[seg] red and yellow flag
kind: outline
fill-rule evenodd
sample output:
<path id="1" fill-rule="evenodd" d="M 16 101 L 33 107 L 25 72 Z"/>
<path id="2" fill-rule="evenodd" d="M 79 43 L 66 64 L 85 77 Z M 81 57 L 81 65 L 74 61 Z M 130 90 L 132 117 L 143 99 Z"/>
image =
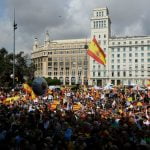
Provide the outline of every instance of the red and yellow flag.
<path id="1" fill-rule="evenodd" d="M 23 86 L 23 90 L 28 93 L 31 93 L 32 92 L 32 88 L 26 83 L 24 83 Z"/>
<path id="2" fill-rule="evenodd" d="M 95 35 L 93 39 L 90 43 L 89 46 L 87 53 L 87 54 L 93 58 L 95 60 L 101 64 L 105 65 L 106 63 L 106 56 L 103 50 L 99 45 L 95 37 Z"/>
<path id="3" fill-rule="evenodd" d="M 29 94 L 31 95 L 31 99 L 33 100 L 37 97 L 33 90 L 32 91 L 32 87 L 31 87 L 26 83 L 24 83 L 23 86 L 23 90 Z"/>

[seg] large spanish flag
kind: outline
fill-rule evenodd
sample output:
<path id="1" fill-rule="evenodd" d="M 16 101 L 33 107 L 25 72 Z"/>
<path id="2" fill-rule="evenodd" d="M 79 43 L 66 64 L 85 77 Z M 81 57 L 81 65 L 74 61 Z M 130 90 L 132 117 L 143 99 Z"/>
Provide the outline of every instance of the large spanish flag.
<path id="1" fill-rule="evenodd" d="M 95 35 L 93 39 L 90 43 L 89 46 L 87 53 L 87 54 L 93 58 L 95 60 L 101 64 L 105 65 L 106 63 L 106 56 L 103 50 L 99 45 L 95 37 Z"/>

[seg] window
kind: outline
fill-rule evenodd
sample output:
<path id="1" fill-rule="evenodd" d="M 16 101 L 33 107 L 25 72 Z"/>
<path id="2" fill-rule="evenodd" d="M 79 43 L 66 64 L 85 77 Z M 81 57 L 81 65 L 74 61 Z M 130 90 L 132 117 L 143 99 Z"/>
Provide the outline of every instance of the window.
<path id="1" fill-rule="evenodd" d="M 112 48 L 112 52 L 114 52 L 114 48 Z"/>
<path id="2" fill-rule="evenodd" d="M 106 38 L 106 35 L 104 33 L 104 38 Z"/>
<path id="3" fill-rule="evenodd" d="M 147 62 L 150 62 L 150 58 L 149 59 L 148 57 Z"/>
<path id="4" fill-rule="evenodd" d="M 96 28 L 96 24 L 94 20 L 93 24 L 94 22 L 94 28 Z"/>
<path id="5" fill-rule="evenodd" d="M 99 78 L 101 75 L 101 73 L 99 71 L 98 74 Z"/>
<path id="6" fill-rule="evenodd" d="M 99 12 L 99 16 L 101 16 L 101 12 Z"/>
<path id="7" fill-rule="evenodd" d="M 120 42 L 118 42 L 118 45 L 120 45 Z"/>
<path id="8" fill-rule="evenodd" d="M 120 63 L 120 59 L 117 59 L 117 63 Z"/>
<path id="9" fill-rule="evenodd" d="M 95 72 L 93 72 L 93 77 L 95 77 Z"/>
<path id="10" fill-rule="evenodd" d="M 96 28 L 98 28 L 98 21 L 96 21 Z"/>
<path id="11" fill-rule="evenodd" d="M 123 53 L 123 57 L 126 57 L 126 53 Z"/>
<path id="12" fill-rule="evenodd" d="M 129 76 L 132 77 L 132 72 L 129 72 Z"/>
<path id="13" fill-rule="evenodd" d="M 130 65 L 129 70 L 132 70 L 132 66 L 131 67 Z"/>
<path id="14" fill-rule="evenodd" d="M 135 57 L 138 57 L 138 53 L 135 53 Z"/>
<path id="15" fill-rule="evenodd" d="M 114 69 L 114 65 L 112 65 L 112 69 Z"/>
<path id="16" fill-rule="evenodd" d="M 104 20 L 104 29 L 106 26 L 106 20 Z"/>
<path id="17" fill-rule="evenodd" d="M 118 77 L 120 77 L 120 72 L 117 72 Z"/>
<path id="18" fill-rule="evenodd" d="M 129 41 L 129 44 L 132 44 L 132 41 Z"/>
<path id="19" fill-rule="evenodd" d="M 52 58 L 48 58 L 48 61 L 52 61 Z"/>
<path id="20" fill-rule="evenodd" d="M 141 69 L 144 69 L 144 65 L 141 65 Z"/>
<path id="21" fill-rule="evenodd" d="M 112 58 L 114 58 L 114 54 L 112 54 Z"/>
<path id="22" fill-rule="evenodd" d="M 104 26 L 103 25 L 103 21 L 101 21 L 101 23 L 102 29 Z"/>
<path id="23" fill-rule="evenodd" d="M 98 11 L 96 15 L 98 16 L 99 15 Z"/>
<path id="24" fill-rule="evenodd" d="M 51 76 L 52 74 L 52 72 L 48 72 L 48 75 Z"/>
<path id="25" fill-rule="evenodd" d="M 132 51 L 132 47 L 129 47 L 129 51 Z"/>
<path id="26" fill-rule="evenodd" d="M 145 41 L 141 41 L 142 45 L 144 42 Z"/>
<path id="27" fill-rule="evenodd" d="M 141 59 L 141 62 L 144 62 L 144 59 Z"/>
<path id="28" fill-rule="evenodd" d="M 57 76 L 57 72 L 54 72 L 54 76 Z"/>
<path id="29" fill-rule="evenodd" d="M 99 35 L 99 38 L 101 38 L 101 35 Z"/>
<path id="30" fill-rule="evenodd" d="M 104 70 L 104 76 L 106 76 L 106 72 Z"/>
<path id="31" fill-rule="evenodd" d="M 129 63 L 132 63 L 132 59 L 129 59 Z"/>
<path id="32" fill-rule="evenodd" d="M 120 54 L 117 54 L 117 57 L 120 57 Z"/>
<path id="33" fill-rule="evenodd" d="M 144 53 L 141 53 L 141 57 L 144 57 Z"/>
<path id="34" fill-rule="evenodd" d="M 145 50 L 144 49 L 144 47 L 141 47 L 141 51 Z"/>
<path id="35" fill-rule="evenodd" d="M 52 62 L 48 62 L 48 66 L 52 66 Z"/>
<path id="36" fill-rule="evenodd" d="M 114 72 L 112 72 L 112 77 L 114 77 Z"/>
<path id="37" fill-rule="evenodd" d="M 123 71 L 123 76 L 126 77 L 126 73 L 127 72 Z"/>
<path id="38" fill-rule="evenodd" d="M 144 70 L 141 74 L 141 76 L 145 77 L 144 76 Z"/>
<path id="39" fill-rule="evenodd" d="M 123 43 L 126 44 L 126 42 Z"/>
<path id="40" fill-rule="evenodd" d="M 135 63 L 139 62 L 138 61 L 138 59 L 135 59 Z"/>
<path id="41" fill-rule="evenodd" d="M 117 52 L 120 52 L 120 48 L 116 49 L 119 51 Z"/>
<path id="42" fill-rule="evenodd" d="M 135 41 L 135 44 L 138 44 L 138 41 Z"/>
<path id="43" fill-rule="evenodd" d="M 147 56 L 150 56 L 150 53 L 147 53 Z"/>
<path id="44" fill-rule="evenodd" d="M 117 65 L 117 69 L 120 69 L 120 65 Z"/>
<path id="45" fill-rule="evenodd" d="M 126 63 L 126 59 L 123 59 L 123 63 Z"/>
<path id="46" fill-rule="evenodd" d="M 150 71 L 148 71 L 148 76 L 150 76 Z"/>
<path id="47" fill-rule="evenodd" d="M 64 63 L 63 62 L 59 62 L 59 65 L 62 66 L 63 66 Z"/>
<path id="48" fill-rule="evenodd" d="M 52 54 L 52 52 L 48 52 L 48 54 Z"/>
<path id="49" fill-rule="evenodd" d="M 129 57 L 132 57 L 132 53 L 129 53 Z"/>
<path id="50" fill-rule="evenodd" d="M 95 65 L 93 65 L 93 69 L 95 69 Z"/>
<path id="51" fill-rule="evenodd" d="M 127 51 L 126 50 L 125 46 L 123 49 L 123 52 Z"/>
<path id="52" fill-rule="evenodd" d="M 112 59 L 111 62 L 114 63 L 114 59 Z"/>
<path id="53" fill-rule="evenodd" d="M 138 70 L 138 66 L 136 64 L 135 69 L 136 70 Z"/>

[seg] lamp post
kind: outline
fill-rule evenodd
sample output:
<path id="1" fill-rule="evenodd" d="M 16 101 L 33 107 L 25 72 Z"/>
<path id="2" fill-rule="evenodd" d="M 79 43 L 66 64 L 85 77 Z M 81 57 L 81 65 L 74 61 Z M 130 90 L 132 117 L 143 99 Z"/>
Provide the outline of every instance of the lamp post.
<path id="1" fill-rule="evenodd" d="M 13 39 L 14 37 L 13 42 L 13 86 L 15 86 L 15 31 L 17 28 L 17 24 L 15 22 L 15 8 L 14 10 L 14 22 L 13 27 L 14 35 Z"/>

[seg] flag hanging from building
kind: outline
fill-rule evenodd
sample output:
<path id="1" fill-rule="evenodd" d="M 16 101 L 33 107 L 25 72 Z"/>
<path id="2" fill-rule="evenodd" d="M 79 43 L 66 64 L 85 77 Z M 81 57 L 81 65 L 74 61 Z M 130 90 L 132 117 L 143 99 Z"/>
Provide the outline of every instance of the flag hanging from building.
<path id="1" fill-rule="evenodd" d="M 96 61 L 101 64 L 106 65 L 106 56 L 103 50 L 99 45 L 95 37 L 96 36 L 94 36 L 92 41 L 90 42 L 89 47 L 87 53 L 89 56 L 90 56 Z"/>

